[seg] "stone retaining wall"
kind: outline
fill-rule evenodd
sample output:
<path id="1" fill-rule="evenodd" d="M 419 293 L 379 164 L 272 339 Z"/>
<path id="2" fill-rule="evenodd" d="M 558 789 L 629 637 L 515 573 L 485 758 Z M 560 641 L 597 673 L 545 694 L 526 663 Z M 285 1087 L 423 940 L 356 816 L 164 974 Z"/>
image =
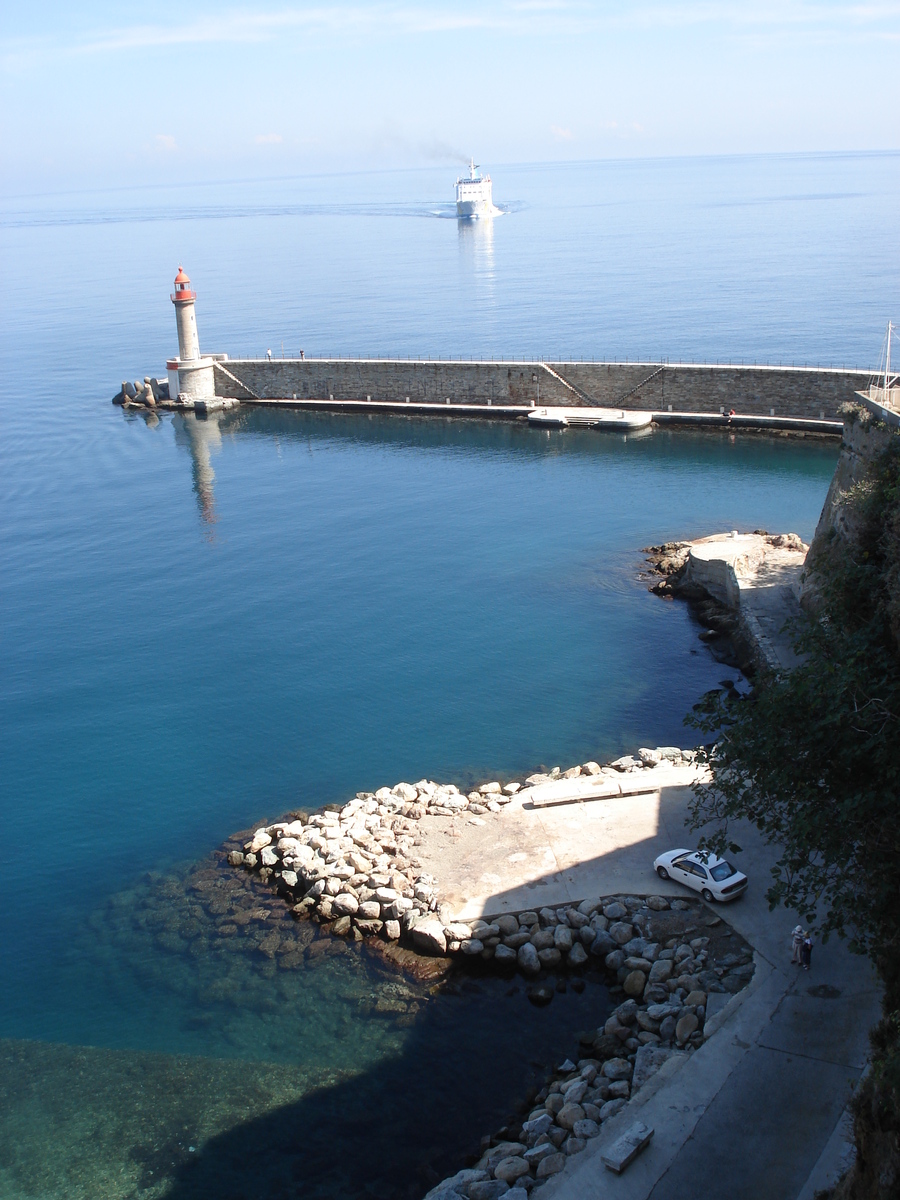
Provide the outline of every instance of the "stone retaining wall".
<path id="1" fill-rule="evenodd" d="M 815 614 L 821 605 L 820 584 L 815 568 L 835 552 L 835 548 L 856 545 L 860 531 L 860 510 L 851 500 L 854 490 L 864 485 L 873 466 L 897 436 L 896 428 L 884 422 L 867 406 L 845 415 L 841 452 L 810 547 L 800 586 L 800 602 L 807 611 Z"/>
<path id="2" fill-rule="evenodd" d="M 227 371 L 216 370 L 216 395 L 243 400 L 274 399 L 363 400 L 422 403 L 459 403 L 493 405 L 548 405 L 616 407 L 661 411 L 718 413 L 733 408 L 739 413 L 840 421 L 840 410 L 868 380 L 868 372 L 811 368 L 592 363 L 542 363 L 375 360 L 233 360 L 227 360 Z"/>

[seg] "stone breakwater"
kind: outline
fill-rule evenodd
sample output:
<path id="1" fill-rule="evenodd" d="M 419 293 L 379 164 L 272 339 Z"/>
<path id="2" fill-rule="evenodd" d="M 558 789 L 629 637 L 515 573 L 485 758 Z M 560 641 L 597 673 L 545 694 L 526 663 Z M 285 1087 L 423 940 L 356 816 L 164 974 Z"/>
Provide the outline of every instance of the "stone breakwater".
<path id="1" fill-rule="evenodd" d="M 112 403 L 123 407 L 148 408 L 152 409 L 160 405 L 165 405 L 170 401 L 168 381 L 147 376 L 142 380 L 136 380 L 132 383 L 127 381 L 122 382 L 120 390 L 112 398 Z"/>
<path id="2" fill-rule="evenodd" d="M 842 405 L 855 399 L 857 390 L 868 385 L 869 374 L 863 371 L 775 366 L 700 365 L 652 362 L 634 363 L 403 360 L 377 359 L 237 359 L 216 356 L 215 395 L 253 403 L 296 400 L 309 403 L 352 402 L 477 405 L 486 408 L 581 405 L 649 410 L 658 413 L 704 413 L 718 416 L 736 409 L 739 414 L 839 422 Z"/>
<path id="3" fill-rule="evenodd" d="M 256 872 L 292 904 L 294 914 L 330 923 L 331 932 L 356 939 L 378 937 L 392 942 L 405 941 L 422 954 L 461 954 L 516 966 L 530 976 L 563 962 L 574 968 L 586 961 L 585 938 L 545 945 L 545 937 L 508 940 L 514 934 L 484 933 L 484 922 L 456 922 L 451 907 L 441 904 L 439 880 L 423 870 L 415 850 L 424 843 L 417 826 L 427 814 L 482 825 L 485 813 L 501 813 L 519 791 L 557 780 L 639 773 L 667 761 L 676 764 L 693 761 L 696 752 L 670 747 L 640 750 L 637 756 L 625 756 L 604 767 L 592 761 L 563 770 L 534 774 L 524 781 L 488 782 L 465 794 L 454 784 L 439 784 L 424 779 L 415 784 L 404 782 L 372 792 L 361 792 L 348 803 L 309 815 L 300 812 L 257 829 L 240 850 L 229 851 L 228 861 L 232 866 Z"/>
<path id="4" fill-rule="evenodd" d="M 207 411 L 240 403 L 321 408 L 371 405 L 412 406 L 406 411 L 433 411 L 437 405 L 457 414 L 523 419 L 527 409 L 538 406 L 627 408 L 651 411 L 659 423 L 730 424 L 735 428 L 764 428 L 769 424 L 787 431 L 838 435 L 842 409 L 868 385 L 870 372 L 829 368 L 659 363 L 611 363 L 579 362 L 352 359 L 232 359 L 226 354 L 214 354 L 197 361 L 210 364 L 209 394 L 185 392 L 170 396 L 168 381 L 149 377 L 124 383 L 112 402 L 129 407 L 187 407 Z"/>
<path id="5" fill-rule="evenodd" d="M 450 824 L 483 823 L 487 814 L 500 816 L 518 793 L 556 781 L 606 775 L 631 784 L 663 764 L 693 763 L 696 752 L 661 746 L 621 758 L 605 766 L 592 762 L 504 783 L 492 780 L 465 794 L 457 786 L 424 780 L 357 794 L 349 803 L 309 815 L 300 812 L 259 828 L 228 856 L 229 864 L 259 877 L 286 899 L 294 918 L 318 921 L 330 933 L 396 950 L 395 963 L 414 957 L 409 949 L 449 965 L 453 957 L 484 970 L 525 976 L 533 1004 L 547 1004 L 561 987 L 584 987 L 583 972 L 600 979 L 622 1000 L 602 1026 L 579 1033 L 580 1054 L 562 1063 L 518 1120 L 482 1140 L 483 1154 L 473 1164 L 431 1190 L 428 1200 L 487 1200 L 507 1194 L 514 1200 L 561 1170 L 568 1157 L 581 1151 L 671 1056 L 688 1056 L 703 1043 L 709 995 L 739 992 L 753 975 L 752 950 L 716 915 L 698 902 L 655 895 L 597 896 L 575 903 L 461 921 L 440 897 L 440 881 L 423 870 L 417 854 L 425 845 L 420 824 L 427 815 L 450 818 Z"/>

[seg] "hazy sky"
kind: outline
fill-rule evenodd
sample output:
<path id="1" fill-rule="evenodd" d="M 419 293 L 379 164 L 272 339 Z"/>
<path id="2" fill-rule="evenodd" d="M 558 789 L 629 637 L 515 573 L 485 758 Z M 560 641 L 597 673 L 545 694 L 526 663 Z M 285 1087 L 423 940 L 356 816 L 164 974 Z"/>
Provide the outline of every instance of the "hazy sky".
<path id="1" fill-rule="evenodd" d="M 512 2 L 298 3 L 217 4 L 86 0 L 76 4 L 36 0 L 4 14 L 2 22 L 2 173 L 7 193 L 150 180 L 157 176 L 187 180 L 281 175 L 306 171 L 423 164 L 473 152 L 485 165 L 514 161 L 770 151 L 894 149 L 900 147 L 900 4 L 747 0 L 743 3 L 545 0 Z"/>

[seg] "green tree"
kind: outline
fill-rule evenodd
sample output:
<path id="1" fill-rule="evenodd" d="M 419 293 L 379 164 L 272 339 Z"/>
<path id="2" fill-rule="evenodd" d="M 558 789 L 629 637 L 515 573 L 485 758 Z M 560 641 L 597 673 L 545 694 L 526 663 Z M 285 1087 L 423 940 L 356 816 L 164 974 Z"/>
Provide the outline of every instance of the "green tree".
<path id="1" fill-rule="evenodd" d="M 894 435 L 861 484 L 843 499 L 843 532 L 808 558 L 808 570 L 815 572 L 819 601 L 816 615 L 796 636 L 803 662 L 785 675 L 761 679 L 749 698 L 730 701 L 721 691 L 708 694 L 687 721 L 714 741 L 706 753 L 712 782 L 696 789 L 690 812 L 693 829 L 706 831 L 699 845 L 720 854 L 740 849 L 731 833 L 735 822 L 749 819 L 780 852 L 766 895 L 772 908 L 782 904 L 797 911 L 826 938 L 831 933 L 848 937 L 851 948 L 872 958 L 884 984 L 883 1018 L 871 1033 L 872 1065 L 854 1099 L 856 1162 L 831 1195 L 833 1200 L 894 1200 L 900 1192 L 900 437 Z"/>
<path id="2" fill-rule="evenodd" d="M 738 850 L 732 831 L 737 820 L 750 820 L 780 852 L 766 896 L 772 908 L 780 904 L 797 910 L 826 937 L 833 932 L 849 938 L 852 949 L 872 955 L 888 985 L 897 985 L 900 958 L 900 626 L 900 438 L 894 437 L 864 480 L 843 500 L 856 533 L 852 539 L 836 537 L 812 565 L 821 596 L 817 617 L 796 634 L 803 663 L 787 674 L 761 680 L 749 699 L 731 700 L 722 692 L 708 694 L 687 721 L 716 742 L 707 750 L 712 782 L 696 789 L 691 816 L 693 829 L 704 830 L 701 846 L 719 853 Z"/>

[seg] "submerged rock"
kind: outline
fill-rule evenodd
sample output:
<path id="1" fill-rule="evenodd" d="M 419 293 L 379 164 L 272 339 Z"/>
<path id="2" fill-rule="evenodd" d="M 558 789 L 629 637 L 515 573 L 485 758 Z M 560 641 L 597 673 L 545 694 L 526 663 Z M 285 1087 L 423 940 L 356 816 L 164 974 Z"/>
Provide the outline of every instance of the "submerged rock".
<path id="1" fill-rule="evenodd" d="M 537 1007 L 544 1007 L 550 1003 L 554 996 L 555 992 L 553 988 L 546 985 L 530 988 L 527 994 L 531 1003 Z"/>
<path id="2" fill-rule="evenodd" d="M 401 970 L 418 982 L 433 982 L 445 976 L 453 969 L 454 960 L 447 957 L 424 957 L 412 950 L 397 943 L 374 940 L 369 945 L 372 952 Z"/>

